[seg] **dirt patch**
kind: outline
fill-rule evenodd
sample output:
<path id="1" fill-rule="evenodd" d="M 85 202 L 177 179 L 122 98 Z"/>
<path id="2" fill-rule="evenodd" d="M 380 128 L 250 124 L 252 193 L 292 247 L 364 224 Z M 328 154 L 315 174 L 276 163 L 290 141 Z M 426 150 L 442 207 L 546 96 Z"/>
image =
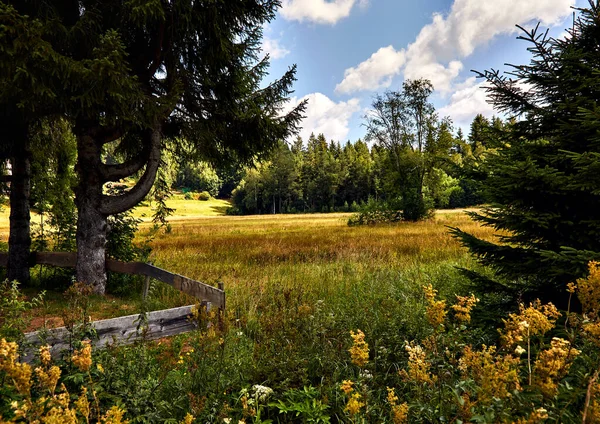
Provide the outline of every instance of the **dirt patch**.
<path id="1" fill-rule="evenodd" d="M 47 329 L 51 329 L 60 327 L 64 326 L 64 320 L 60 317 L 34 317 L 31 321 L 26 330 L 28 332 L 35 331 L 39 330 L 43 328 L 45 323 Z"/>

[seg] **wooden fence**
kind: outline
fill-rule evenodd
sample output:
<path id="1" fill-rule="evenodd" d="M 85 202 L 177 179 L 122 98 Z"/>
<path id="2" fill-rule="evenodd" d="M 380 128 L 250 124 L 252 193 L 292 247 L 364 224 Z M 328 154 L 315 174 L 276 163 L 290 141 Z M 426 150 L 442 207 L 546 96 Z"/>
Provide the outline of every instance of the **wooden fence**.
<path id="1" fill-rule="evenodd" d="M 140 275 L 156 279 L 173 287 L 200 300 L 209 302 L 214 306 L 224 311 L 226 305 L 225 298 L 225 293 L 221 282 L 218 288 L 177 274 L 175 274 L 149 264 L 141 262 L 123 262 L 111 259 L 106 259 L 106 267 L 108 271 L 133 275 Z M 38 265 L 44 265 L 73 268 L 76 266 L 76 253 L 66 252 L 32 252 L 30 262 L 31 266 Z M 0 253 L 0 266 L 6 267 L 8 260 L 8 253 Z"/>
<path id="2" fill-rule="evenodd" d="M 131 343 L 143 337 L 147 339 L 155 339 L 191 331 L 198 325 L 189 319 L 193 305 L 146 313 L 145 328 L 142 333 L 138 330 L 140 315 L 134 315 L 92 322 L 91 324 L 97 337 L 92 341 L 95 346 L 104 347 L 107 343 L 117 341 L 123 344 Z M 226 307 L 226 300 L 222 282 L 216 287 L 173 273 L 143 262 L 123 262 L 111 259 L 106 259 L 106 267 L 108 271 L 134 275 L 141 275 L 146 277 L 146 283 L 143 291 L 146 297 L 150 278 L 154 278 L 198 299 L 209 310 L 213 307 L 219 308 L 219 318 Z M 45 342 L 52 346 L 51 353 L 56 355 L 71 345 L 71 333 L 64 327 L 54 329 L 27 333 L 25 337 L 28 347 L 24 360 L 29 361 L 33 358 L 32 349 Z M 35 252 L 31 254 L 30 265 L 44 265 L 74 268 L 76 264 L 76 253 L 56 252 Z M 7 267 L 8 253 L 0 253 L 0 266 Z"/>

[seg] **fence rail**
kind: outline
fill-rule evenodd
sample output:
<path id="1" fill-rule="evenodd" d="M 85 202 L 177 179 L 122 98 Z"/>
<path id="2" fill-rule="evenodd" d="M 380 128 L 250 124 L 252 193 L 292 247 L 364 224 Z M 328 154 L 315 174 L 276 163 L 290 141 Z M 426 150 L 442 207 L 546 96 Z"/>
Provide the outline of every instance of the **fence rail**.
<path id="1" fill-rule="evenodd" d="M 191 319 L 193 305 L 189 305 L 170 309 L 148 312 L 144 322 L 140 321 L 141 315 L 132 315 L 90 322 L 90 329 L 94 334 L 90 341 L 94 347 L 101 348 L 116 342 L 122 345 L 130 344 L 142 338 L 146 340 L 153 340 L 188 332 L 198 328 L 198 322 Z M 38 347 L 47 344 L 51 346 L 50 353 L 56 359 L 62 352 L 71 348 L 73 343 L 72 335 L 65 326 L 53 329 L 25 333 L 24 355 L 21 359 L 25 362 L 32 362 Z M 205 302 L 205 306 L 209 311 L 212 305 Z"/>
<path id="2" fill-rule="evenodd" d="M 95 321 L 91 323 L 96 336 L 92 341 L 95 347 L 103 347 L 112 342 L 116 341 L 122 344 L 128 344 L 140 339 L 155 339 L 179 334 L 193 330 L 198 325 L 189 319 L 193 305 L 146 313 L 146 328 L 139 334 L 140 315 L 132 315 L 105 320 Z M 227 304 L 222 282 L 218 288 L 165 270 L 144 262 L 123 262 L 107 258 L 105 268 L 109 271 L 133 275 L 141 275 L 146 277 L 146 283 L 144 289 L 144 297 L 148 291 L 149 278 L 153 278 L 169 285 L 180 291 L 196 298 L 209 310 L 213 307 L 217 307 L 221 313 Z M 72 334 L 64 327 L 54 329 L 25 333 L 26 347 L 22 360 L 29 362 L 33 361 L 35 349 L 43 343 L 51 345 L 51 352 L 53 356 L 58 356 L 63 350 L 72 348 Z M 72 252 L 32 252 L 30 259 L 30 266 L 41 265 L 60 267 L 75 268 L 77 254 Z M 6 267 L 8 263 L 8 253 L 0 253 L 0 267 Z M 219 313 L 219 322 L 223 314 Z"/>
<path id="3" fill-rule="evenodd" d="M 219 309 L 224 310 L 226 305 L 225 294 L 221 283 L 218 288 L 165 270 L 143 262 L 123 262 L 107 258 L 106 263 L 107 270 L 114 272 L 132 275 L 141 275 L 158 280 L 171 286 L 202 301 L 207 301 Z M 30 260 L 30 266 L 41 265 L 46 265 L 60 267 L 76 268 L 76 253 L 72 252 L 32 252 Z M 0 266 L 6 267 L 8 262 L 8 253 L 0 253 Z"/>

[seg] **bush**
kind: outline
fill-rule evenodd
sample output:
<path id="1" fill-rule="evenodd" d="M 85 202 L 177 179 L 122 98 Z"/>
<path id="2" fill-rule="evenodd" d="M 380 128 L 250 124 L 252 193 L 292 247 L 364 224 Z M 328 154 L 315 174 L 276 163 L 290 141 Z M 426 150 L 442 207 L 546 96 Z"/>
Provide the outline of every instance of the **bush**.
<path id="1" fill-rule="evenodd" d="M 203 201 L 207 201 L 211 199 L 211 196 L 209 192 L 205 191 L 204 191 L 200 193 L 198 197 L 198 200 Z"/>
<path id="2" fill-rule="evenodd" d="M 29 322 L 26 318 L 25 313 L 41 304 L 44 296 L 44 292 L 30 300 L 26 299 L 19 289 L 19 283 L 16 281 L 10 281 L 6 280 L 0 283 L 0 337 L 8 339 L 10 341 L 18 341 L 21 337 Z"/>
<path id="3" fill-rule="evenodd" d="M 348 226 L 361 225 L 373 225 L 379 223 L 384 223 L 397 222 L 401 220 L 403 216 L 398 204 L 398 202 L 377 201 L 372 198 L 370 198 L 367 203 L 360 205 L 356 214 L 351 216 L 348 221 Z"/>

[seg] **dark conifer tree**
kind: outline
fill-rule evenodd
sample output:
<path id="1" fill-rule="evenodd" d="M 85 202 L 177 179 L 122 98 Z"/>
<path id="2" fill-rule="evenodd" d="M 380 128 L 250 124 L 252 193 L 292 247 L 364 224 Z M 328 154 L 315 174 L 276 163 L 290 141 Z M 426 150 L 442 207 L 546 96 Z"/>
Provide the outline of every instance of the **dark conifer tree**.
<path id="1" fill-rule="evenodd" d="M 106 283 L 105 252 L 108 216 L 120 213 L 133 207 L 148 194 L 156 178 L 166 137 L 187 141 L 184 151 L 203 158 L 226 161 L 252 161 L 257 154 L 266 152 L 293 133 L 301 117 L 304 103 L 282 115 L 282 106 L 289 96 L 295 73 L 295 67 L 267 86 L 261 87 L 261 80 L 267 75 L 268 57 L 259 57 L 262 25 L 273 19 L 280 2 L 276 0 L 200 1 L 185 0 L 176 2 L 147 0 L 134 2 L 88 0 L 56 2 L 41 2 L 34 0 L 0 2 L 0 42 L 0 63 L 11 57 L 14 46 L 23 47 L 26 57 L 43 56 L 50 65 L 47 75 L 52 78 L 53 95 L 57 100 L 53 113 L 63 114 L 73 121 L 78 150 L 76 201 L 78 210 L 77 249 L 77 279 L 93 286 L 96 292 L 103 293 Z M 35 88 L 30 86 L 30 79 L 19 81 L 13 81 L 8 90 L 1 92 L 0 105 L 15 95 L 25 99 L 34 98 Z M 104 185 L 139 173 L 141 177 L 130 190 L 114 197 L 103 192 Z M 127 153 L 123 162 L 118 164 L 103 164 L 102 152 L 109 143 L 119 143 L 119 149 Z M 28 44 L 29 28 L 54 28 L 40 35 L 42 43 Z"/>
<path id="2" fill-rule="evenodd" d="M 482 264 L 491 266 L 501 277 L 505 288 L 548 298 L 564 289 L 565 285 L 585 273 L 587 261 L 600 259 L 600 135 L 600 77 L 600 8 L 597 0 L 586 9 L 581 9 L 567 38 L 553 39 L 536 27 L 520 37 L 529 43 L 533 57 L 529 65 L 518 66 L 506 77 L 493 70 L 481 74 L 489 83 L 489 96 L 498 110 L 518 118 L 501 133 L 496 152 L 486 161 L 491 172 L 484 187 L 490 203 L 481 213 L 472 214 L 473 219 L 500 232 L 498 242 L 483 240 L 455 228 L 452 233 L 477 256 Z"/>

